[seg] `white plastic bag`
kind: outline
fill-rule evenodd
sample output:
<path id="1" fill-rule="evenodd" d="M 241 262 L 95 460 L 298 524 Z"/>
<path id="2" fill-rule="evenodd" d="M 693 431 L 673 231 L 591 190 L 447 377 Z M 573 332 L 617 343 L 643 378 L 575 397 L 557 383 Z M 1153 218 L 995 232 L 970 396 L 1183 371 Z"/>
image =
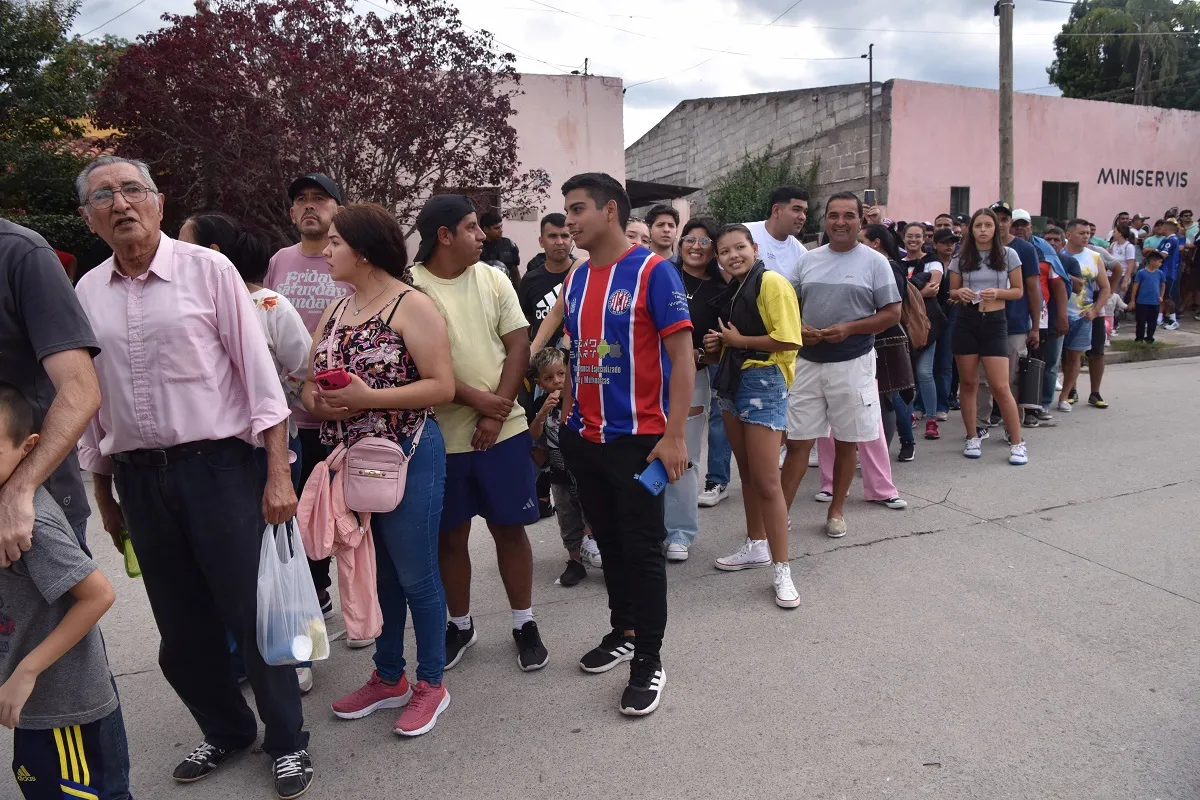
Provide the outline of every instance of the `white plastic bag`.
<path id="1" fill-rule="evenodd" d="M 323 617 L 299 532 L 297 520 L 293 519 L 284 525 L 277 526 L 267 525 L 263 533 L 258 575 L 257 643 L 264 661 L 270 665 L 290 665 L 329 658 L 329 644 Z"/>

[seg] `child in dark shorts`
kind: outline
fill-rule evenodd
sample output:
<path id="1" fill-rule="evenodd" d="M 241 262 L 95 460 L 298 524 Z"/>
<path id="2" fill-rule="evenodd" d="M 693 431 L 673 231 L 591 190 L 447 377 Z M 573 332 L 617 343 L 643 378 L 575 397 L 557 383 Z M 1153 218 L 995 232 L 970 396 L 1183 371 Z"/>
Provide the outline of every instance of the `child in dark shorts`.
<path id="1" fill-rule="evenodd" d="M 561 423 L 560 399 L 566 380 L 566 357 L 563 351 L 553 348 L 544 348 L 535 355 L 530 365 L 537 385 L 545 392 L 531 406 L 530 432 L 535 442 L 533 454 L 535 463 L 549 476 L 554 506 L 564 546 L 569 556 L 566 568 L 558 580 L 561 586 L 568 587 L 576 585 L 586 576 L 585 562 L 599 568 L 602 563 L 597 545 L 588 532 L 582 513 L 575 481 L 568 470 L 559 447 L 559 434 Z"/>
<path id="2" fill-rule="evenodd" d="M 114 601 L 113 589 L 81 547 L 64 514 L 45 489 L 39 487 L 34 499 L 35 516 L 31 548 L 10 566 L 0 570 L 0 725 L 14 730 L 12 767 L 17 785 L 27 800 L 70 797 L 129 800 L 129 759 L 121 709 L 97 623 Z M 14 387 L 0 382 L 0 486 L 6 483 L 22 460 L 37 444 L 32 406 Z"/>

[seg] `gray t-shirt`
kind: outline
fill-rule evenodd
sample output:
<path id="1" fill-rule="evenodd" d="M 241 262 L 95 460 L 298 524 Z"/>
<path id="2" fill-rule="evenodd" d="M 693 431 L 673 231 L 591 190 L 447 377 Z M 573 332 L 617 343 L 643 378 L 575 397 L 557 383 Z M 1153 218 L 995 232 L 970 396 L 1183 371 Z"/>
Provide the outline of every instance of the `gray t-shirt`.
<path id="1" fill-rule="evenodd" d="M 797 293 L 799 297 L 802 322 L 819 329 L 870 317 L 886 306 L 901 302 L 896 278 L 887 259 L 866 245 L 858 244 L 851 250 L 844 252 L 833 251 L 828 245 L 809 251 L 802 255 L 798 269 Z M 839 343 L 821 342 L 801 348 L 798 355 L 809 361 L 822 363 L 850 361 L 870 352 L 874 346 L 874 334 L 851 335 Z"/>
<path id="2" fill-rule="evenodd" d="M 980 257 L 979 268 L 963 274 L 960 265 L 960 256 L 956 255 L 952 258 L 949 268 L 949 272 L 961 274 L 963 278 L 963 287 L 968 288 L 977 293 L 989 288 L 1000 289 L 1010 289 L 1010 282 L 1009 273 L 1022 267 L 1020 257 L 1015 250 L 1009 247 L 1004 248 L 1005 270 L 997 270 L 990 268 L 990 251 L 980 251 Z"/>
<path id="3" fill-rule="evenodd" d="M 81 348 L 89 350 L 93 357 L 100 352 L 97 340 L 62 266 L 54 252 L 39 234 L 0 218 L 0 380 L 14 386 L 34 405 L 38 427 L 56 397 L 56 389 L 41 364 L 42 359 L 59 352 Z M 75 451 L 71 451 L 44 486 L 62 507 L 72 525 L 86 522 L 90 512 Z"/>
<path id="4" fill-rule="evenodd" d="M 61 509 L 44 488 L 39 488 L 34 499 L 35 521 L 32 548 L 10 567 L 0 569 L 0 683 L 7 680 L 21 661 L 55 629 L 75 602 L 69 591 L 97 568 L 82 550 Z M 39 676 L 34 689 L 20 716 L 19 728 L 40 730 L 87 724 L 105 717 L 119 706 L 98 626 Z"/>

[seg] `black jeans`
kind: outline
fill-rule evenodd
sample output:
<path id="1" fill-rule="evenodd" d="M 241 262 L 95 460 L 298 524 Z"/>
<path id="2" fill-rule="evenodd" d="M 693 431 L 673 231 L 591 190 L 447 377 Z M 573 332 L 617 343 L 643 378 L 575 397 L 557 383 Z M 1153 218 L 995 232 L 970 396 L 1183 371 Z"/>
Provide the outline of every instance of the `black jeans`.
<path id="1" fill-rule="evenodd" d="M 659 660 L 667 618 L 667 583 L 663 543 L 666 536 L 663 495 L 653 496 L 632 477 L 645 469 L 647 457 L 660 438 L 656 436 L 626 436 L 601 445 L 588 441 L 564 426 L 561 431 L 561 448 L 568 468 L 575 477 L 581 505 L 601 554 L 613 629 L 635 631 L 635 654 Z"/>
<path id="2" fill-rule="evenodd" d="M 1157 317 L 1160 307 L 1156 305 L 1139 304 L 1135 306 L 1136 326 L 1136 340 L 1140 341 L 1145 340 L 1153 342 L 1157 324 Z"/>
<path id="3" fill-rule="evenodd" d="M 297 495 L 301 493 L 315 467 L 328 456 L 330 449 L 320 441 L 320 433 L 318 429 L 298 429 L 297 437 L 300 441 L 300 459 L 301 467 Z M 330 575 L 331 557 L 318 560 L 309 559 L 310 571 L 318 594 L 327 593 L 332 583 Z"/>
<path id="4" fill-rule="evenodd" d="M 307 747 L 298 681 L 294 667 L 265 665 L 256 642 L 258 560 L 264 526 L 261 514 L 261 498 L 252 447 L 238 439 L 226 439 L 212 451 L 162 467 L 115 463 L 114 475 L 129 533 L 143 571 L 144 583 L 161 638 L 159 661 L 163 674 L 194 717 L 209 744 L 226 749 L 248 748 L 257 738 L 257 722 L 240 691 L 232 666 L 225 628 L 232 630 L 237 638 L 260 716 L 265 724 L 264 752 L 275 758 Z"/>

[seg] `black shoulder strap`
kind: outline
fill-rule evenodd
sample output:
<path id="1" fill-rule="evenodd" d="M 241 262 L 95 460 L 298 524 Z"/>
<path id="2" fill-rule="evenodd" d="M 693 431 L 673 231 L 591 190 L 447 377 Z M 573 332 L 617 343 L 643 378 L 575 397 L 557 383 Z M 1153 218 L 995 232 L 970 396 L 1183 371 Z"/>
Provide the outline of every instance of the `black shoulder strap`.
<path id="1" fill-rule="evenodd" d="M 385 321 L 385 327 L 389 327 L 399 305 L 403 298 L 413 289 L 411 289 L 400 294 L 397 298 L 391 312 Z"/>

